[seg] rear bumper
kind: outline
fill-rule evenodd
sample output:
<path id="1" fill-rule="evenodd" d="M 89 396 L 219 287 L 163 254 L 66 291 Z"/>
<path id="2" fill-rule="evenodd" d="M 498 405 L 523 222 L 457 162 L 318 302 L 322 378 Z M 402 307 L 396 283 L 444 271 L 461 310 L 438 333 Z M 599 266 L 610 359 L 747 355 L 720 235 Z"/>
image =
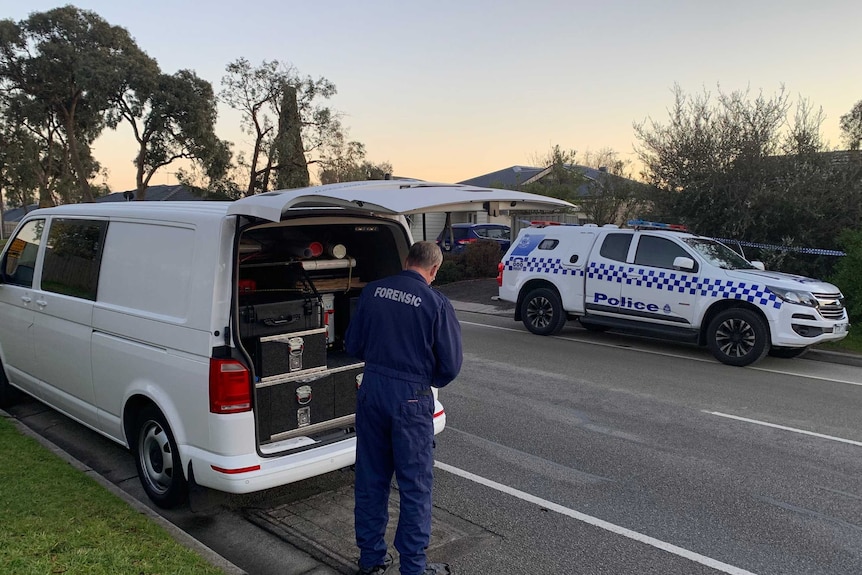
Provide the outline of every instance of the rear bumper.
<path id="1" fill-rule="evenodd" d="M 196 483 L 202 486 L 233 494 L 251 493 L 292 483 L 334 471 L 355 464 L 356 439 L 352 437 L 343 441 L 277 457 L 262 457 L 256 453 L 228 457 L 208 452 L 192 446 L 182 446 L 181 450 L 188 455 L 193 468 Z M 435 436 L 445 428 L 446 416 L 441 404 L 435 400 L 434 429 Z"/>

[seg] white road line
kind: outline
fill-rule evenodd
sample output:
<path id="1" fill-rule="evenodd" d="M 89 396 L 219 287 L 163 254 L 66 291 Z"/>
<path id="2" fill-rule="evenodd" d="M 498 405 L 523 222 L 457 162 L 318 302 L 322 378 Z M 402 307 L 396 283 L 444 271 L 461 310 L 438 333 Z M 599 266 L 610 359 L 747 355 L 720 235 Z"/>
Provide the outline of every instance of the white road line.
<path id="1" fill-rule="evenodd" d="M 751 572 L 719 561 L 657 539 L 562 506 L 552 502 L 441 462 L 435 461 L 435 467 L 501 492 L 585 523 L 648 545 L 706 566 L 721 572 L 733 575 L 756 575 Z"/>
<path id="2" fill-rule="evenodd" d="M 824 381 L 839 383 L 862 386 L 862 382 L 837 379 L 834 378 L 811 375 L 795 372 L 786 371 L 761 367 L 749 366 L 750 369 L 783 375 L 793 376 Z"/>
<path id="3" fill-rule="evenodd" d="M 766 422 L 718 412 L 703 410 L 702 412 L 725 418 L 741 421 L 754 424 L 783 430 L 830 440 L 858 446 L 862 446 L 862 442 L 842 438 L 818 433 Z"/>

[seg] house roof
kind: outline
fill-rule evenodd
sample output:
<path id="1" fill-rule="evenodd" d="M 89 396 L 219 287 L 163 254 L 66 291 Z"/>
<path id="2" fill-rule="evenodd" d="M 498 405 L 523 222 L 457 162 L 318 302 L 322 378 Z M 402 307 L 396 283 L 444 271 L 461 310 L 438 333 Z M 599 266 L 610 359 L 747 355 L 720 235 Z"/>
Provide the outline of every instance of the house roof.
<path id="1" fill-rule="evenodd" d="M 474 185 L 482 187 L 493 187 L 513 189 L 518 187 L 523 184 L 528 180 L 544 170 L 544 168 L 521 166 L 516 165 L 490 173 L 459 182 L 459 184 Z"/>
<path id="2" fill-rule="evenodd" d="M 504 169 L 479 176 L 460 182 L 460 184 L 475 185 L 486 187 L 498 187 L 516 189 L 523 185 L 534 183 L 540 180 L 552 171 L 552 167 L 545 168 L 522 166 L 513 166 Z M 589 180 L 595 181 L 608 173 L 603 170 L 581 165 L 567 164 L 566 169 L 580 172 Z M 585 183 L 578 187 L 578 196 L 585 196 L 590 194 L 589 185 Z M 622 176 L 610 175 L 615 178 Z"/>
<path id="3" fill-rule="evenodd" d="M 200 194 L 201 193 L 180 184 L 175 185 L 155 185 L 147 187 L 145 201 L 198 201 L 208 199 Z M 95 202 L 105 202 L 128 201 L 133 200 L 135 191 L 131 190 L 122 192 L 115 192 L 95 199 Z M 131 197 L 126 197 L 126 194 L 132 194 Z"/>

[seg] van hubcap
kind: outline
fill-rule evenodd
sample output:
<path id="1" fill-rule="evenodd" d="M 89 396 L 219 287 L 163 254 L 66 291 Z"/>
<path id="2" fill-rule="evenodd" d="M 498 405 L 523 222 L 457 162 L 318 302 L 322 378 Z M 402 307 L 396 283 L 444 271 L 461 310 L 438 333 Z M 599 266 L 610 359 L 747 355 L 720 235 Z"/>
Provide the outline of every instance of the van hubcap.
<path id="1" fill-rule="evenodd" d="M 145 479 L 154 491 L 162 494 L 168 491 L 173 477 L 173 459 L 170 444 L 164 430 L 157 422 L 149 421 L 143 428 L 139 436 L 138 453 L 142 466 L 145 471 Z"/>

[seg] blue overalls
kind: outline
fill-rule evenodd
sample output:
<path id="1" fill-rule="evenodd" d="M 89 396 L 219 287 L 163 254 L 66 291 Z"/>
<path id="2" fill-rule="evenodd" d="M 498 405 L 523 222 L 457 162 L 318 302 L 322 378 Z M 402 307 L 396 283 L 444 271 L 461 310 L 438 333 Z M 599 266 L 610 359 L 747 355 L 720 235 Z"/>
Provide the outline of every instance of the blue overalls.
<path id="1" fill-rule="evenodd" d="M 356 421 L 357 441 L 355 491 L 355 526 L 360 566 L 367 567 L 383 564 L 387 549 L 384 537 L 388 520 L 388 505 L 391 477 L 395 472 L 400 494 L 400 512 L 394 543 L 400 557 L 402 575 L 416 575 L 424 572 L 426 565 L 425 550 L 430 542 L 433 468 L 433 418 L 434 400 L 429 387 L 443 387 L 457 376 L 462 362 L 460 325 L 449 300 L 428 285 L 421 274 L 406 270 L 394 276 L 368 284 L 363 290 L 345 336 L 346 352 L 366 362 L 364 376 L 357 394 Z"/>

